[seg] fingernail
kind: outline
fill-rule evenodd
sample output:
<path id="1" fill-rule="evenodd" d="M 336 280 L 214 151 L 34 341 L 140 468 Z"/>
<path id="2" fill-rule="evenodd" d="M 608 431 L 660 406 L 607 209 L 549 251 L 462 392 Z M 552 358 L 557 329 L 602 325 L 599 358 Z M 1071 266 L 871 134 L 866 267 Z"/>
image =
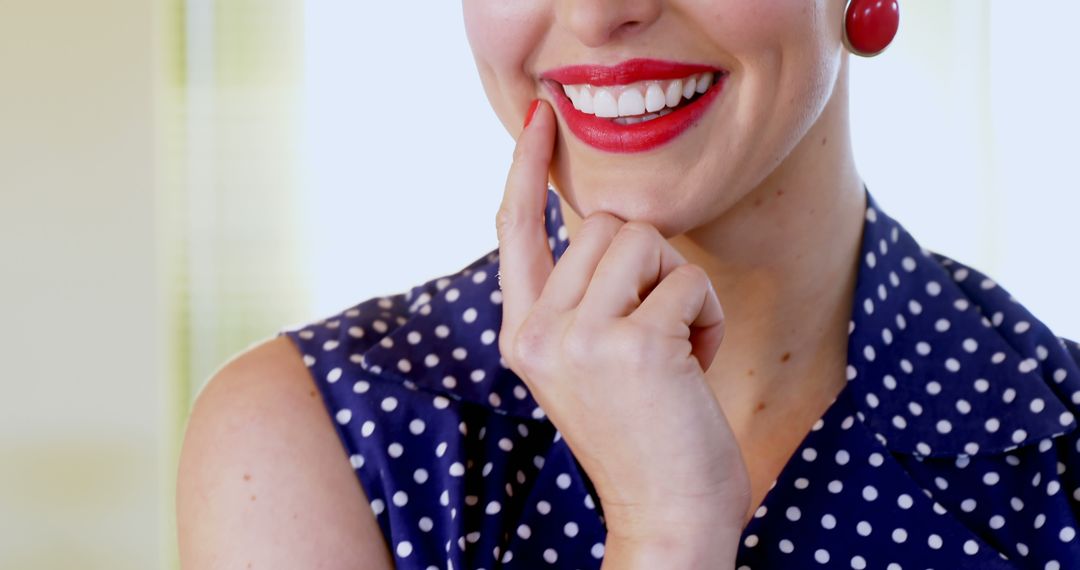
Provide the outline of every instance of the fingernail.
<path id="1" fill-rule="evenodd" d="M 527 127 L 531 121 L 539 105 L 540 99 L 534 99 L 530 105 L 527 111 L 526 116 L 524 123 L 523 128 Z"/>

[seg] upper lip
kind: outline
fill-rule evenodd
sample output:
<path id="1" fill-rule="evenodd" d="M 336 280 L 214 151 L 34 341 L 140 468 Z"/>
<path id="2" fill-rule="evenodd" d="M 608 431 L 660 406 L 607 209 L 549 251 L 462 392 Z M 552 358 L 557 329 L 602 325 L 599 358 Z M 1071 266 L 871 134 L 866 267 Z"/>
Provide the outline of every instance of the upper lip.
<path id="1" fill-rule="evenodd" d="M 564 85 L 590 84 L 595 86 L 622 85 L 650 79 L 654 80 L 677 79 L 704 72 L 727 73 L 724 69 L 709 65 L 684 63 L 664 60 L 645 58 L 636 58 L 624 61 L 612 66 L 590 65 L 584 64 L 561 67 L 545 71 L 540 75 L 541 79 L 552 80 Z"/>

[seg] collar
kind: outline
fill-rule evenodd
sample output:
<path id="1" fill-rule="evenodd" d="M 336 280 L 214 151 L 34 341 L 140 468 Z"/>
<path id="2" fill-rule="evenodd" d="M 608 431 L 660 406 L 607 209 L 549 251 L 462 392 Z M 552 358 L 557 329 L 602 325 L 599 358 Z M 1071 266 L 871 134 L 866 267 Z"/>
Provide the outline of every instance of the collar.
<path id="1" fill-rule="evenodd" d="M 849 325 L 847 380 L 859 420 L 891 451 L 922 456 L 947 456 L 1004 451 L 1075 430 L 1078 424 L 1063 404 L 1068 395 L 1054 386 L 1066 376 L 1080 376 L 1080 367 L 1055 335 L 990 278 L 976 270 L 920 246 L 903 226 L 884 213 L 865 186 L 866 206 L 859 270 Z M 403 293 L 409 309 L 399 325 L 365 351 L 360 364 L 371 373 L 508 416 L 547 422 L 546 417 L 519 377 L 507 368 L 498 351 L 497 335 L 501 324 L 501 292 L 497 287 L 498 249 L 473 261 L 458 272 L 432 279 Z M 545 225 L 554 261 L 558 261 L 568 244 L 558 194 L 548 187 Z"/>

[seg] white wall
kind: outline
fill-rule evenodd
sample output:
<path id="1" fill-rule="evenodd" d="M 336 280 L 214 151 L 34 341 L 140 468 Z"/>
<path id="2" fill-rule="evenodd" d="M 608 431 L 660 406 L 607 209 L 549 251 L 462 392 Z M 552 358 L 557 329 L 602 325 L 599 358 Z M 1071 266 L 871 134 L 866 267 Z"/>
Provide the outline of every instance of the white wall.
<path id="1" fill-rule="evenodd" d="M 1072 169 L 1080 123 L 1071 26 L 1080 18 L 1080 4 L 1072 0 L 1048 0 L 1035 9 L 1026 3 L 979 0 L 912 0 L 901 4 L 901 33 L 884 54 L 866 61 L 853 56 L 853 131 L 858 168 L 878 201 L 925 245 L 989 273 L 1060 334 L 1080 337 L 1080 263 L 1077 249 L 1080 184 Z M 498 204 L 513 143 L 486 102 L 467 44 L 458 3 L 435 2 L 418 11 L 412 3 L 346 3 L 311 0 L 306 5 L 305 65 L 308 264 L 318 314 L 329 313 L 373 295 L 396 291 L 457 268 L 496 244 L 493 217 Z M 394 89 L 395 109 L 384 107 L 383 86 L 414 85 L 419 71 L 429 84 L 454 86 L 441 92 L 437 109 L 425 90 Z"/>
<path id="2" fill-rule="evenodd" d="M 152 29 L 152 3 L 145 0 L 17 0 L 0 3 L 0 319 L 0 569 L 145 569 L 158 566 L 158 462 L 159 430 L 154 219 L 152 58 L 157 47 Z"/>

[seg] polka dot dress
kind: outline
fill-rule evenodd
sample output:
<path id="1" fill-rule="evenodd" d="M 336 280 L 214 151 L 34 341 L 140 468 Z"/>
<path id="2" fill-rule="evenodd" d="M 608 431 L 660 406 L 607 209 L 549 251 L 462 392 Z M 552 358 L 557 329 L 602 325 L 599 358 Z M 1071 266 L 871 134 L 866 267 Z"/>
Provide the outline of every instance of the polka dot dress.
<path id="1" fill-rule="evenodd" d="M 1080 345 L 1057 336 L 990 278 L 945 256 L 923 249 L 900 224 L 886 216 L 868 192 L 858 281 L 851 314 L 846 385 L 789 459 L 741 536 L 736 569 L 840 568 L 897 570 L 1004 569 L 1080 569 L 1080 442 L 1075 415 L 1080 407 Z M 605 519 L 593 486 L 555 427 L 499 355 L 497 343 L 502 297 L 496 281 L 497 249 L 450 275 L 436 278 L 397 294 L 369 299 L 327 319 L 280 331 L 298 345 L 357 476 L 399 568 L 436 569 L 553 568 L 598 569 L 604 556 Z M 568 244 L 558 196 L 549 188 L 546 231 L 556 261 Z"/>

